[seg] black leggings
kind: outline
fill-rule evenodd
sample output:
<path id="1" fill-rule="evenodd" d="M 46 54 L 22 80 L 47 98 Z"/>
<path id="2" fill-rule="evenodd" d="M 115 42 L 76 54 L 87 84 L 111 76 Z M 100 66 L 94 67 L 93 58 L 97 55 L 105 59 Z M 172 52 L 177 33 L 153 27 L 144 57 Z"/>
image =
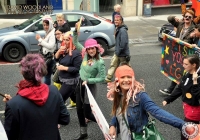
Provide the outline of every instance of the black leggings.
<path id="1" fill-rule="evenodd" d="M 86 127 L 87 125 L 85 121 L 85 117 L 86 118 L 94 122 L 96 122 L 96 120 L 93 114 L 91 109 L 90 104 L 85 104 L 84 102 L 84 98 L 86 90 L 85 86 L 82 86 L 82 80 L 80 83 L 79 89 L 81 90 L 75 90 L 77 91 L 76 94 L 76 105 L 78 118 L 80 126 L 81 127 Z"/>
<path id="2" fill-rule="evenodd" d="M 64 103 L 69 97 L 70 97 L 73 102 L 76 102 L 76 94 L 73 92 L 75 92 L 76 84 L 74 85 L 68 85 L 64 83 L 63 82 L 59 91 L 61 94 L 63 98 Z"/>
<path id="3" fill-rule="evenodd" d="M 199 121 L 196 121 L 185 118 L 184 121 L 187 122 L 192 122 L 196 124 L 199 124 Z M 188 140 L 188 139 L 184 137 L 182 133 L 181 134 L 181 140 Z"/>

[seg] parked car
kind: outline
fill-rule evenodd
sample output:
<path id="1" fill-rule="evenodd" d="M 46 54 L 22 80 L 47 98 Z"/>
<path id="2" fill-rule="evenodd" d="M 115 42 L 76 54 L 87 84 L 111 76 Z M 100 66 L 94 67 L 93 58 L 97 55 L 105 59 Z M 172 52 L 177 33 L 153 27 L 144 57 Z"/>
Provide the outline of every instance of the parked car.
<path id="1" fill-rule="evenodd" d="M 12 62 L 17 62 L 21 60 L 23 56 L 25 56 L 27 53 L 38 52 L 39 49 L 38 42 L 35 38 L 35 34 L 39 34 L 44 37 L 45 33 L 43 29 L 42 18 L 43 14 L 38 14 L 18 25 L 1 29 L 0 30 L 0 56 L 3 56 L 7 61 Z M 54 11 L 51 15 L 52 18 L 55 22 L 56 18 L 56 13 L 63 13 L 68 23 L 71 27 L 72 32 L 73 31 L 75 26 L 75 23 L 79 21 L 82 16 L 84 19 L 81 26 L 79 38 L 80 43 L 83 44 L 88 38 L 92 38 L 96 39 L 99 44 L 104 48 L 105 52 L 104 54 L 105 54 L 107 50 L 113 47 L 114 47 L 115 43 L 114 32 L 115 28 L 111 21 L 94 13 L 82 11 L 76 11 L 72 10 L 74 11 Z"/>
<path id="2" fill-rule="evenodd" d="M 162 42 L 163 40 L 162 32 L 163 33 L 164 33 L 174 37 L 176 36 L 176 30 L 175 32 L 174 27 L 171 23 L 167 23 L 163 25 L 158 32 L 158 40 Z"/>

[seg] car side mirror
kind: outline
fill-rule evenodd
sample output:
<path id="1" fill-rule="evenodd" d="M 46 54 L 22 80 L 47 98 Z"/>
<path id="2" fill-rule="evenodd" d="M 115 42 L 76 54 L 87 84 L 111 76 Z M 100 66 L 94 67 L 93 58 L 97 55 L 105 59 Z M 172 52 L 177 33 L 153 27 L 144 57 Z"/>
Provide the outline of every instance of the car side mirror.
<path id="1" fill-rule="evenodd" d="M 38 27 L 34 25 L 31 27 L 31 31 L 33 32 L 38 30 Z"/>

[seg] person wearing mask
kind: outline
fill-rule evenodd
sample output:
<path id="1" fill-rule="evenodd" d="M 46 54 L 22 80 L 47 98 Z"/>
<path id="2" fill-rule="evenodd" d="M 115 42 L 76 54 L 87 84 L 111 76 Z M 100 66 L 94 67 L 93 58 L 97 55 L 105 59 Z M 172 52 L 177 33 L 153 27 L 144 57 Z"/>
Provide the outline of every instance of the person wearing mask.
<path id="1" fill-rule="evenodd" d="M 200 120 L 200 105 L 199 101 L 200 97 L 200 86 L 199 69 L 199 65 L 200 61 L 198 56 L 196 55 L 187 55 L 189 56 L 185 56 L 183 60 L 183 65 L 184 69 L 187 73 L 183 76 L 180 83 L 177 88 L 173 91 L 171 95 L 164 99 L 163 104 L 163 106 L 172 102 L 178 98 L 178 97 L 182 96 L 183 105 L 185 120 L 187 122 L 192 122 L 198 124 L 199 124 Z M 188 140 L 183 135 L 181 140 Z"/>
<path id="2" fill-rule="evenodd" d="M 178 118 L 173 115 L 162 109 L 153 102 L 149 96 L 144 90 L 144 85 L 137 81 L 136 81 L 134 72 L 132 68 L 130 66 L 126 65 L 121 65 L 116 69 L 115 76 L 115 81 L 111 83 L 108 83 L 108 87 L 109 91 L 107 94 L 107 98 L 113 102 L 112 113 L 113 117 L 111 122 L 110 124 L 109 133 L 112 138 L 116 138 L 117 134 L 117 132 L 120 132 L 121 139 L 126 140 L 132 140 L 131 137 L 129 130 L 132 132 L 143 134 L 143 128 L 148 122 L 148 116 L 147 112 L 160 121 L 170 125 L 177 128 L 181 130 L 183 125 L 186 123 L 183 120 Z M 126 120 L 127 124 L 123 122 Z M 129 129 L 127 126 L 128 123 Z"/>
<path id="3" fill-rule="evenodd" d="M 79 81 L 80 75 L 79 77 L 79 72 L 82 61 L 82 57 L 80 51 L 76 49 L 72 42 L 72 37 L 70 32 L 68 32 L 63 35 L 63 43 L 56 53 L 55 56 L 55 60 L 60 63 L 59 64 L 57 67 L 57 68 L 59 71 L 59 79 L 62 84 L 61 85 L 60 92 L 63 98 L 64 102 L 70 97 L 75 103 L 76 101 L 75 90 Z"/>
<path id="4" fill-rule="evenodd" d="M 49 58 L 49 57 L 51 58 L 47 60 L 49 61 L 47 63 L 46 61 L 47 67 L 48 74 L 44 77 L 44 83 L 48 85 L 51 85 L 51 76 L 53 72 L 53 65 L 54 63 L 53 58 L 53 54 L 55 50 L 55 45 L 56 41 L 54 33 L 55 33 L 55 30 L 53 26 L 53 22 L 52 18 L 48 15 L 46 15 L 42 18 L 43 26 L 43 27 L 46 33 L 44 38 L 43 38 L 38 34 L 36 34 L 36 40 L 38 40 L 39 44 L 37 44 L 41 47 L 40 52 L 44 57 L 45 58 Z"/>
<path id="5" fill-rule="evenodd" d="M 119 65 L 120 63 L 127 62 L 129 63 L 130 59 L 129 41 L 128 34 L 127 32 L 128 28 L 123 22 L 123 19 L 121 15 L 115 15 L 115 24 L 116 28 L 115 39 L 116 41 L 115 46 L 115 50 L 114 55 L 111 60 L 110 68 L 108 70 L 107 75 L 105 79 L 106 82 L 110 82 L 116 69 Z"/>
<path id="6" fill-rule="evenodd" d="M 95 99 L 96 99 L 97 89 L 96 83 L 99 83 L 104 82 L 105 76 L 105 65 L 104 61 L 101 57 L 101 54 L 103 54 L 104 50 L 97 42 L 95 39 L 88 39 L 85 41 L 84 48 L 78 41 L 78 36 L 77 29 L 78 23 L 76 23 L 75 30 L 73 34 L 73 42 L 77 49 L 81 51 L 83 59 L 79 73 L 80 73 L 80 93 L 76 93 L 76 104 L 77 112 L 80 128 L 80 132 L 76 137 L 75 135 L 74 140 L 80 140 L 85 139 L 88 137 L 87 130 L 87 124 L 85 120 L 85 118 L 86 118 L 94 122 L 96 122 L 95 118 L 92 112 L 91 108 L 87 94 L 85 86 L 85 84 L 87 84 L 91 92 Z"/>
<path id="7" fill-rule="evenodd" d="M 42 84 L 42 79 L 47 73 L 47 68 L 45 62 L 43 58 L 40 54 L 27 54 L 20 62 L 21 73 L 24 79 L 19 82 L 17 94 L 12 99 L 10 95 L 4 95 L 7 97 L 3 99 L 6 103 L 5 116 L 5 121 L 4 126 L 7 136 L 9 140 L 61 140 L 57 124 L 67 125 L 70 121 L 70 115 L 67 110 L 64 104 L 62 97 L 59 92 L 55 86 L 49 86 L 43 83 Z"/>
<path id="8" fill-rule="evenodd" d="M 178 38 L 183 41 L 188 43 L 193 44 L 193 38 L 189 35 L 194 31 L 195 25 L 194 21 L 193 23 L 193 19 L 195 15 L 195 14 L 193 10 L 186 10 L 185 14 L 183 16 L 183 22 L 180 22 L 180 21 L 177 17 L 173 16 L 169 16 L 168 19 L 169 23 L 170 23 L 177 28 L 176 37 L 177 38 Z M 175 88 L 177 84 L 176 83 L 172 81 L 170 86 L 166 89 L 162 89 L 158 91 L 165 95 L 170 95 Z"/>
<path id="9" fill-rule="evenodd" d="M 57 15 L 56 13 L 56 21 L 54 22 L 54 26 L 57 30 L 58 27 L 60 27 L 64 28 L 64 32 L 67 32 L 71 30 L 71 29 L 69 25 L 65 19 L 64 15 L 62 13 L 58 13 Z"/>

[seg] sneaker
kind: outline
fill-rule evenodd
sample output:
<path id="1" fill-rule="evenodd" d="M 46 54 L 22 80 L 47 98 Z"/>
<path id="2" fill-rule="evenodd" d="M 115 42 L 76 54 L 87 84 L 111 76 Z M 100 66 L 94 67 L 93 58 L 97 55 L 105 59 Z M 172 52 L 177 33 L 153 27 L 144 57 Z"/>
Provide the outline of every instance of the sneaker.
<path id="1" fill-rule="evenodd" d="M 67 107 L 68 110 L 73 109 L 77 108 L 76 107 L 76 105 L 71 105 L 70 103 Z"/>
<path id="2" fill-rule="evenodd" d="M 168 89 L 162 89 L 164 90 L 160 90 L 158 91 L 165 95 L 171 95 L 171 93 L 172 92 L 168 91 Z"/>

